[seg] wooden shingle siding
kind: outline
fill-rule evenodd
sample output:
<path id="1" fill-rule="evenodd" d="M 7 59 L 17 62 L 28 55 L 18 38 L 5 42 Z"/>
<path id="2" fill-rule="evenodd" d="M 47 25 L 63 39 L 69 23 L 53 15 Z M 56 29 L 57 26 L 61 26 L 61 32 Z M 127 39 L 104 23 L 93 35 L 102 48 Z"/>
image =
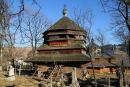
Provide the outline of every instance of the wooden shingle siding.
<path id="1" fill-rule="evenodd" d="M 37 50 L 37 54 L 28 60 L 28 61 L 37 62 L 73 62 L 79 62 L 81 63 L 86 61 L 86 62 L 90 61 L 90 59 L 88 55 L 86 54 L 87 49 L 85 45 L 86 43 L 86 31 L 82 28 L 76 23 L 67 17 L 62 17 L 60 20 L 53 25 L 47 30 L 43 33 L 44 41 L 43 46 L 39 47 Z"/>

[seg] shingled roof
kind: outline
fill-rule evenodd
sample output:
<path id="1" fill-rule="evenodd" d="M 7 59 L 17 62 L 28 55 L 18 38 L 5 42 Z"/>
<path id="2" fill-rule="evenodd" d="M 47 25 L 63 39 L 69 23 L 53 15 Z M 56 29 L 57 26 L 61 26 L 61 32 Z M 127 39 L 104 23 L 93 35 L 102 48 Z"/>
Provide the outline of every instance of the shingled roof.
<path id="1" fill-rule="evenodd" d="M 72 20 L 65 16 L 63 17 L 53 25 L 46 31 L 51 30 L 53 30 L 66 29 L 79 30 L 86 31 L 82 28 Z"/>
<path id="2" fill-rule="evenodd" d="M 32 62 L 44 62 L 42 61 L 47 62 L 69 62 L 67 61 L 71 62 L 74 62 L 79 61 L 77 62 L 85 61 L 83 62 L 88 61 L 86 62 L 90 61 L 89 56 L 88 55 L 80 54 L 59 54 L 53 55 L 47 54 L 43 54 L 41 55 L 37 55 L 32 58 L 30 59 L 32 60 L 28 59 L 25 61 Z"/>
<path id="3" fill-rule="evenodd" d="M 85 49 L 87 48 L 83 46 L 85 45 L 77 44 L 73 44 L 75 45 L 62 46 L 60 46 L 58 47 L 45 45 L 38 48 L 37 47 L 38 52 L 40 50 L 52 50 L 65 49 L 77 49 L 81 48 Z"/>
<path id="4" fill-rule="evenodd" d="M 47 30 L 43 33 L 44 35 L 44 39 L 45 43 L 40 47 L 37 50 L 37 51 L 36 55 L 26 61 L 35 62 L 83 62 L 81 63 L 90 61 L 90 59 L 88 55 L 86 53 L 86 46 L 84 46 L 86 38 L 87 37 L 83 37 L 86 35 L 86 31 L 76 23 L 72 20 L 67 17 L 67 9 L 64 8 L 63 13 L 63 17 L 53 25 Z M 55 36 L 53 35 L 56 35 L 56 38 Z M 66 35 L 65 36 L 65 37 L 62 36 Z M 78 53 L 77 51 L 78 49 Z M 54 39 L 53 37 L 54 36 Z M 56 44 L 58 45 L 55 45 Z M 67 52 L 68 51 L 70 52 Z M 49 53 L 46 53 L 47 52 Z"/>
<path id="5" fill-rule="evenodd" d="M 111 67 L 115 67 L 117 66 L 106 61 L 96 62 L 94 60 L 93 65 L 95 68 L 98 68 Z M 89 65 L 86 67 L 90 68 L 91 67 L 92 69 L 92 64 L 90 63 L 86 64 Z"/>

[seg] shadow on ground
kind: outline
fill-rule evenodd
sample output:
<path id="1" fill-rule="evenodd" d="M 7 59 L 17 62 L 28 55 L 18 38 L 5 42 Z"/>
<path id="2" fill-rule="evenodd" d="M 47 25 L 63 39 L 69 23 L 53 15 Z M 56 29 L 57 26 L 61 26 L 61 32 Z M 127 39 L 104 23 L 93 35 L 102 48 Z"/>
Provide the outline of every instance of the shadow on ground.
<path id="1" fill-rule="evenodd" d="M 108 87 L 109 83 L 109 80 L 110 82 L 110 86 L 113 87 L 120 87 L 119 84 L 119 80 L 114 78 L 110 78 L 110 80 L 109 79 L 105 78 L 99 78 L 101 79 L 97 79 L 97 87 Z M 84 80 L 78 79 L 79 83 L 81 87 L 95 87 L 95 83 L 94 79 L 90 78 L 86 80 Z"/>

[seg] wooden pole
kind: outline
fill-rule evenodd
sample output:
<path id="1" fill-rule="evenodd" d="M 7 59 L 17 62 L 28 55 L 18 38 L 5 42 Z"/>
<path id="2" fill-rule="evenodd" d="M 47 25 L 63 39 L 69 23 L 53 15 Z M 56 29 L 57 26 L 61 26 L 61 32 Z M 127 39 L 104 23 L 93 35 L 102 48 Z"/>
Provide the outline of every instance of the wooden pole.
<path id="1" fill-rule="evenodd" d="M 93 48 L 94 42 L 93 37 L 91 40 L 91 48 L 89 45 L 89 51 L 90 49 L 89 55 L 91 60 L 91 64 L 93 69 L 93 74 L 95 83 L 95 87 L 97 87 L 97 83 L 95 73 L 95 71 L 92 59 L 94 58 L 94 52 L 93 54 L 94 48 L 93 50 L 94 46 Z"/>
<path id="2" fill-rule="evenodd" d="M 19 72 L 19 77 L 21 74 L 21 65 L 20 63 Z"/>
<path id="3" fill-rule="evenodd" d="M 80 87 L 80 86 L 77 80 L 76 72 L 76 68 L 75 67 L 72 73 L 72 85 L 71 83 L 72 87 Z"/>
<path id="4" fill-rule="evenodd" d="M 126 85 L 125 81 L 124 68 L 124 63 L 122 59 L 121 69 L 123 77 L 122 79 L 123 85 L 124 87 Z"/>
<path id="5" fill-rule="evenodd" d="M 108 87 L 110 87 L 110 75 L 108 78 Z"/>
<path id="6" fill-rule="evenodd" d="M 53 87 L 52 82 L 52 74 L 51 77 L 50 87 Z"/>

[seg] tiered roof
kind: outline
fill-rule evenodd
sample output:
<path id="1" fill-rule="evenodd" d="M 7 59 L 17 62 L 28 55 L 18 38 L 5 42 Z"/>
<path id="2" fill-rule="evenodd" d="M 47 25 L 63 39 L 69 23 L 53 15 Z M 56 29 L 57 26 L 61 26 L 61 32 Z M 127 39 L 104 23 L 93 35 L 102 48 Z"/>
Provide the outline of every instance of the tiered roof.
<path id="1" fill-rule="evenodd" d="M 38 51 L 43 50 L 52 50 L 65 49 L 77 49 L 82 48 L 86 49 L 86 47 L 84 47 L 84 46 L 79 44 L 75 44 L 75 45 L 62 46 L 56 47 L 58 46 L 54 47 L 56 46 L 47 46 L 49 45 L 42 46 L 37 49 Z"/>
<path id="2" fill-rule="evenodd" d="M 34 59 L 33 57 L 30 61 L 35 62 L 81 62 L 90 61 L 88 56 L 87 55 L 79 54 L 56 54 L 50 55 L 52 54 L 49 55 L 43 54 L 41 55 L 36 55 Z"/>
<path id="3" fill-rule="evenodd" d="M 46 43 L 47 41 L 47 43 L 43 44 L 43 46 L 42 46 L 37 49 L 38 53 L 39 54 L 37 54 L 32 58 L 27 61 L 38 62 L 68 62 L 66 61 L 72 62 L 76 61 L 77 62 L 86 61 L 90 61 L 89 56 L 88 58 L 87 54 L 81 53 L 73 53 L 69 54 L 65 53 L 66 54 L 60 54 L 60 52 L 55 52 L 53 51 L 67 50 L 71 50 L 69 49 L 73 50 L 77 49 L 81 51 L 81 50 L 85 50 L 86 52 L 86 47 L 82 45 L 84 44 L 76 43 L 68 44 L 65 46 L 53 46 L 48 44 L 48 43 L 49 42 L 54 41 L 56 42 L 66 40 L 71 40 L 75 41 L 76 40 L 81 41 L 75 38 L 69 38 L 65 37 L 59 38 L 49 38 L 50 35 L 54 35 L 58 36 L 63 35 L 68 35 L 70 34 L 77 35 L 81 36 L 86 37 L 86 31 L 73 21 L 66 16 L 66 8 L 64 13 L 63 11 L 64 16 L 57 22 L 53 25 L 47 30 L 43 33 L 44 35 L 44 39 Z M 42 54 L 44 53 L 41 53 L 45 51 L 49 51 L 52 53 L 48 54 Z M 69 30 L 73 32 L 66 32 L 66 30 Z"/>
<path id="4" fill-rule="evenodd" d="M 75 30 L 86 31 L 82 28 L 72 20 L 70 18 L 63 16 L 65 17 L 63 17 L 53 25 L 46 31 L 50 30 L 54 30 L 65 29 L 70 29 Z"/>

